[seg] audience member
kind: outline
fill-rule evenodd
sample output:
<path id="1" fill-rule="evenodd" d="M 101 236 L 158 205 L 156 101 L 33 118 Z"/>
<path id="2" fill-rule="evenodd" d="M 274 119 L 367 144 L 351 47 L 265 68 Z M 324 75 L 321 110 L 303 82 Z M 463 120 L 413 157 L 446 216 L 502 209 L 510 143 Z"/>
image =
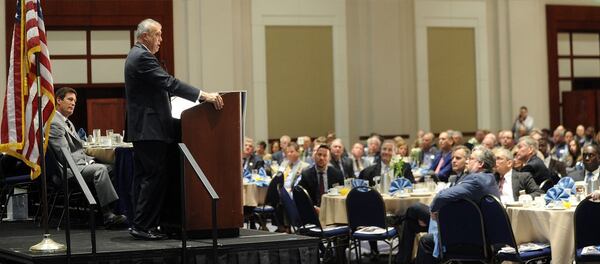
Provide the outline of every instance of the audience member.
<path id="1" fill-rule="evenodd" d="M 349 158 L 343 155 L 344 151 L 344 147 L 343 143 L 341 139 L 337 138 L 332 141 L 330 145 L 331 147 L 331 159 L 330 164 L 337 169 L 341 171 L 345 178 L 353 178 L 354 174 L 352 162 Z"/>
<path id="2" fill-rule="evenodd" d="M 380 153 L 381 141 L 378 136 L 371 136 L 367 141 L 367 149 L 366 158 L 369 163 L 370 164 L 374 164 L 379 162 L 380 160 Z"/>
<path id="3" fill-rule="evenodd" d="M 252 172 L 252 170 L 257 170 L 261 168 L 264 168 L 264 162 L 261 157 L 255 154 L 254 149 L 254 143 L 253 139 L 246 137 L 244 140 L 244 148 L 242 154 L 242 163 L 243 167 L 241 168 L 245 171 L 249 171 Z"/>
<path id="4" fill-rule="evenodd" d="M 461 199 L 469 199 L 473 201 L 479 201 L 484 196 L 488 194 L 499 196 L 499 189 L 492 171 L 495 165 L 495 158 L 492 152 L 485 148 L 474 148 L 467 165 L 469 173 L 460 183 L 450 188 L 439 191 L 433 200 L 430 207 L 431 215 L 431 220 L 437 221 L 439 209 L 451 202 Z M 416 263 L 432 263 L 437 262 L 437 256 L 433 256 L 435 245 L 433 234 L 430 233 L 420 238 Z"/>
<path id="5" fill-rule="evenodd" d="M 449 136 L 447 132 L 441 132 L 438 138 L 438 145 L 440 149 L 433 160 L 429 169 L 430 173 L 436 177 L 440 181 L 447 182 L 452 168 L 451 162 L 452 158 L 453 139 Z"/>
<path id="6" fill-rule="evenodd" d="M 62 167 L 65 161 L 61 148 L 67 149 L 70 153 L 81 174 L 88 185 L 92 186 L 103 214 L 104 225 L 109 228 L 124 224 L 127 219 L 124 215 L 116 215 L 111 208 L 111 204 L 118 200 L 117 194 L 111 181 L 112 167 L 108 165 L 99 163 L 92 157 L 87 155 L 83 147 L 84 142 L 79 137 L 72 122 L 68 118 L 73 114 L 77 99 L 77 93 L 73 88 L 67 87 L 63 87 L 56 91 L 56 110 L 54 118 L 52 120 L 49 135 L 49 143 L 57 157 L 58 161 L 62 161 Z M 67 178 L 71 178 L 74 176 L 69 169 Z M 55 183 L 59 183 L 63 179 L 53 179 Z"/>
<path id="7" fill-rule="evenodd" d="M 358 142 L 353 145 L 351 152 L 350 159 L 352 163 L 353 167 L 354 177 L 358 177 L 361 171 L 365 168 L 371 165 L 368 161 L 364 155 L 364 146 L 359 142 Z"/>
<path id="8" fill-rule="evenodd" d="M 438 152 L 437 148 L 433 145 L 434 136 L 433 133 L 429 132 L 424 134 L 421 140 L 421 146 L 420 144 L 421 152 L 419 158 L 419 163 L 421 168 L 429 169 L 430 168 L 433 161 L 433 160 Z"/>
<path id="9" fill-rule="evenodd" d="M 541 183 L 550 178 L 550 172 L 542 160 L 538 158 L 536 154 L 538 149 L 538 142 L 531 137 L 526 136 L 519 139 L 519 143 L 517 145 L 517 154 L 516 159 L 523 163 L 523 168 L 522 166 L 521 172 L 529 172 L 533 177 L 537 185 L 541 185 Z M 553 184 L 548 185 L 553 187 Z"/>
<path id="10" fill-rule="evenodd" d="M 280 164 L 283 162 L 286 157 L 287 153 L 287 147 L 290 143 L 291 142 L 291 138 L 287 135 L 283 135 L 282 137 L 281 135 L 279 142 L 279 146 L 281 150 L 276 152 L 272 152 L 272 159 Z"/>
<path id="11" fill-rule="evenodd" d="M 497 148 L 494 152 L 496 160 L 495 170 L 497 174 L 500 193 L 500 200 L 504 203 L 506 203 L 518 201 L 519 194 L 522 191 L 533 196 L 538 196 L 543 193 L 533 179 L 530 173 L 524 172 L 518 172 L 513 170 L 513 154 L 508 150 L 503 148 Z"/>
<path id="12" fill-rule="evenodd" d="M 390 166 L 390 162 L 396 151 L 395 146 L 395 142 L 391 140 L 385 140 L 381 147 L 381 161 L 370 166 L 364 169 L 359 175 L 360 179 L 368 180 L 370 186 L 376 185 L 373 179 L 376 176 L 386 175 L 392 169 Z M 412 173 L 411 167 L 409 163 L 404 163 L 404 167 L 403 169 L 402 176 L 408 179 L 414 184 L 415 180 Z"/>
<path id="13" fill-rule="evenodd" d="M 320 207 L 321 201 L 321 196 L 328 191 L 328 189 L 332 188 L 338 185 L 343 186 L 344 182 L 344 177 L 341 171 L 331 166 L 328 166 L 330 157 L 330 151 L 328 146 L 323 144 L 323 145 L 316 146 L 316 150 L 314 156 L 315 164 L 306 169 L 302 172 L 302 176 L 299 185 L 306 189 L 315 207 Z"/>
<path id="14" fill-rule="evenodd" d="M 588 182 L 593 179 L 598 180 L 600 161 L 600 147 L 596 144 L 588 144 L 583 147 L 582 151 L 583 161 L 583 169 L 575 170 L 567 175 L 576 181 L 583 181 Z"/>

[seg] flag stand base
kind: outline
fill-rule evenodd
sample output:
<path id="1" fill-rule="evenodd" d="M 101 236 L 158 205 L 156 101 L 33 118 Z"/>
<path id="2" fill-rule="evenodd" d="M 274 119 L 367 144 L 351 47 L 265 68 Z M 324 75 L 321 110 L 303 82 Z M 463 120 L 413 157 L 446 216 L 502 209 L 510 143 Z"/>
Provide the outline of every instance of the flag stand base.
<path id="1" fill-rule="evenodd" d="M 65 245 L 58 243 L 54 241 L 50 238 L 50 234 L 44 234 L 44 237 L 42 241 L 37 244 L 30 247 L 30 251 L 34 252 L 53 253 L 58 252 L 62 252 L 66 251 L 66 249 Z"/>

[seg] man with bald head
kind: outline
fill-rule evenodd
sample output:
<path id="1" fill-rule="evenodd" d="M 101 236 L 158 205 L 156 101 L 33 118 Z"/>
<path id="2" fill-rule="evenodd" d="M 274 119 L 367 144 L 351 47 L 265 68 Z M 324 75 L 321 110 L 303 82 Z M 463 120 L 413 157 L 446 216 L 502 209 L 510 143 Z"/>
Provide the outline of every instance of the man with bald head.
<path id="1" fill-rule="evenodd" d="M 420 167 L 422 168 L 429 169 L 438 152 L 437 148 L 433 145 L 434 136 L 433 133 L 429 132 L 423 135 L 420 145 L 421 151 L 419 158 Z"/>
<path id="2" fill-rule="evenodd" d="M 286 135 L 282 135 L 284 136 L 281 136 L 279 141 L 280 147 L 280 151 L 277 152 L 272 154 L 272 160 L 274 160 L 278 162 L 278 164 L 280 164 L 285 160 L 286 156 L 286 150 L 288 145 L 290 144 L 291 140 L 290 136 Z"/>
<path id="3" fill-rule="evenodd" d="M 436 155 L 429 169 L 430 174 L 431 173 L 439 179 L 439 181 L 447 182 L 450 174 L 452 170 L 451 159 L 452 161 L 452 154 L 453 140 L 447 132 L 441 132 L 438 138 L 438 145 L 440 149 Z"/>
<path id="4" fill-rule="evenodd" d="M 347 156 L 344 156 L 344 146 L 340 138 L 335 138 L 331 143 L 331 157 L 330 164 L 335 168 L 341 171 L 345 178 L 354 178 L 354 172 L 352 162 Z"/>

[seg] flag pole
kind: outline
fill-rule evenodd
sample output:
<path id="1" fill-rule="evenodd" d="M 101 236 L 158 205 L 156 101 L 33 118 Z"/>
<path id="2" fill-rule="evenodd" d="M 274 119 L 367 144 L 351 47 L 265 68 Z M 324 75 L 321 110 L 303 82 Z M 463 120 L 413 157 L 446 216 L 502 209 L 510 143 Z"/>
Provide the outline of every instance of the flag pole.
<path id="1" fill-rule="evenodd" d="M 39 61 L 40 52 L 36 52 L 35 55 L 36 72 L 37 98 L 38 102 L 37 107 L 38 124 L 39 128 L 38 147 L 41 168 L 42 194 L 42 204 L 44 233 L 42 241 L 37 244 L 30 247 L 30 251 L 47 253 L 64 252 L 66 249 L 65 245 L 58 243 L 51 239 L 48 226 L 48 212 L 47 189 L 47 182 L 44 149 L 44 125 L 42 113 L 42 92 L 40 80 L 40 59 Z M 69 211 L 69 208 L 65 209 Z"/>

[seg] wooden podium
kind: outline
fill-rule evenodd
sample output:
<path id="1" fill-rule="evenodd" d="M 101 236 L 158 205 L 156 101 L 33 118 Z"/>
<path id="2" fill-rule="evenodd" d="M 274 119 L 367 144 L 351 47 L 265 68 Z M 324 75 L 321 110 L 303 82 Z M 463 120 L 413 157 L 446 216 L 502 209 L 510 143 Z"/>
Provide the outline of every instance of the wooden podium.
<path id="1" fill-rule="evenodd" d="M 216 111 L 212 104 L 208 103 L 201 104 L 184 111 L 181 116 L 181 127 L 182 139 L 220 198 L 217 203 L 217 217 L 219 237 L 239 237 L 239 228 L 243 227 L 242 167 L 241 158 L 243 125 L 243 113 L 245 102 L 245 91 L 223 93 L 224 108 Z M 211 236 L 211 199 L 188 162 L 184 162 L 184 173 L 186 216 L 186 228 L 189 238 L 207 238 Z M 164 206 L 174 206 L 168 204 Z"/>

